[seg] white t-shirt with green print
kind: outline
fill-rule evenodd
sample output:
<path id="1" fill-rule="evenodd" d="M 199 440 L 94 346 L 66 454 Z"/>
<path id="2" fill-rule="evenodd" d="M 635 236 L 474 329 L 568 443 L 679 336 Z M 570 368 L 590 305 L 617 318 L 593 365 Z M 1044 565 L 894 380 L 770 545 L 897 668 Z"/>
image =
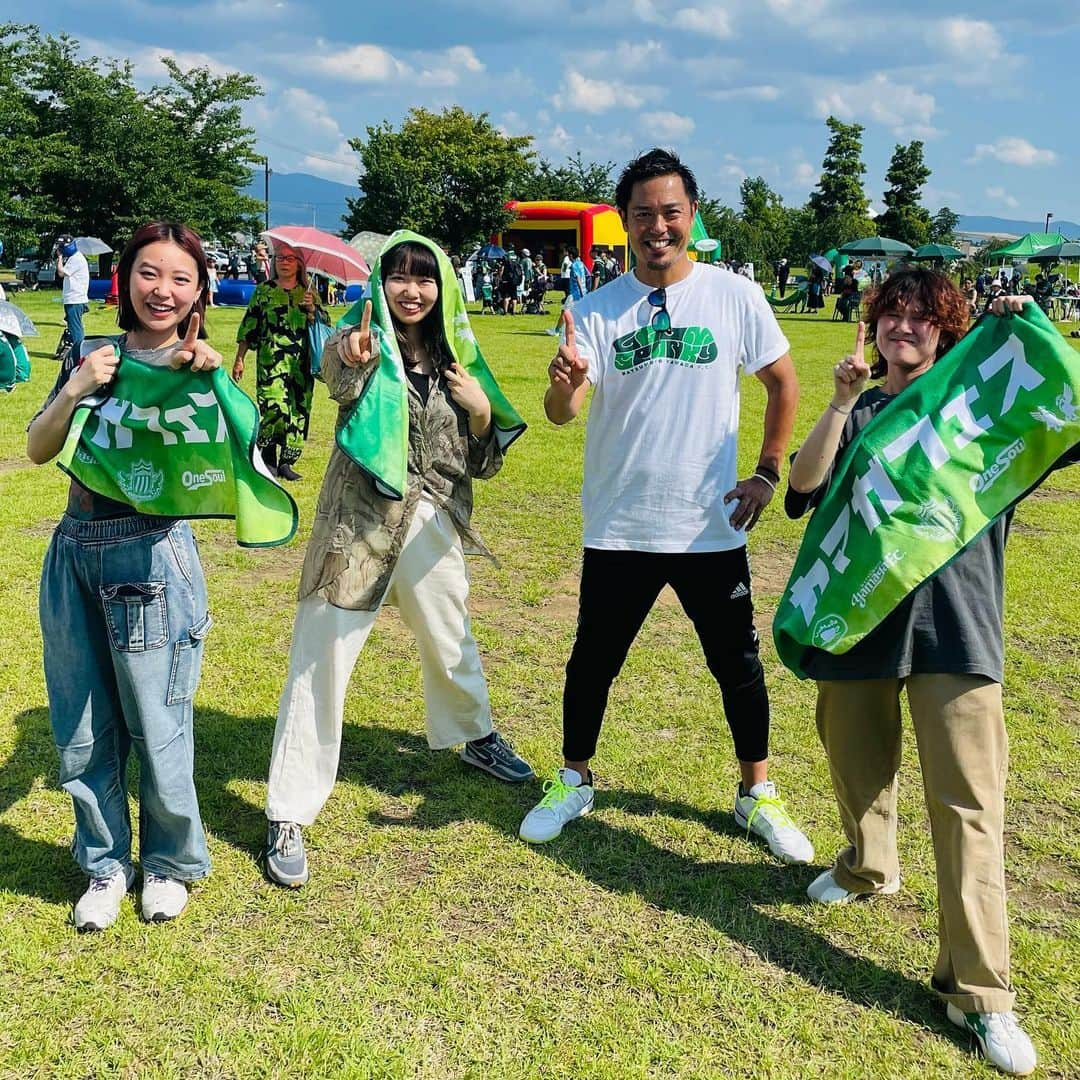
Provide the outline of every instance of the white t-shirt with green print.
<path id="1" fill-rule="evenodd" d="M 789 352 L 789 346 L 759 285 L 733 273 L 696 263 L 688 277 L 666 289 L 666 306 L 672 323 L 669 333 L 650 326 L 659 308 L 647 302 L 654 289 L 628 272 L 573 306 L 578 351 L 589 363 L 588 377 L 594 388 L 588 417 L 582 498 L 585 547 L 670 553 L 731 550 L 745 545 L 745 531 L 733 529 L 728 521 L 735 504 L 724 505 L 723 496 L 736 485 L 741 374 L 757 372 Z M 760 428 L 747 436 L 759 443 Z"/>

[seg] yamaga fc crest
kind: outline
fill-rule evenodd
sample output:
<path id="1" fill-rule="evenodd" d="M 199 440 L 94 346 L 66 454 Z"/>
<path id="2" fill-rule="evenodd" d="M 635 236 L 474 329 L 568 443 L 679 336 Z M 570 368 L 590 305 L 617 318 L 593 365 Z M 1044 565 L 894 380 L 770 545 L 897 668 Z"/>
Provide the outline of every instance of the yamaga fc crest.
<path id="1" fill-rule="evenodd" d="M 164 483 L 164 471 L 156 468 L 148 460 L 140 460 L 132 465 L 128 472 L 120 471 L 117 477 L 117 482 L 127 499 L 134 503 L 148 502 L 158 498 L 161 494 Z"/>

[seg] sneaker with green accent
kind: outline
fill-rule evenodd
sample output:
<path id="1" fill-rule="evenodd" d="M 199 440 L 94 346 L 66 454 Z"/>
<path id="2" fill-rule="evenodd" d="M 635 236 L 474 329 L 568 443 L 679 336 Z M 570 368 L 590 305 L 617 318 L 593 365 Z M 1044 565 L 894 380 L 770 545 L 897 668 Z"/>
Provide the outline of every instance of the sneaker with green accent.
<path id="1" fill-rule="evenodd" d="M 814 852 L 811 842 L 797 827 L 788 813 L 783 802 L 778 798 L 775 786 L 771 781 L 763 781 L 754 785 L 747 794 L 743 794 L 741 786 L 737 787 L 734 803 L 734 816 L 738 825 L 764 839 L 773 853 L 784 862 L 790 864 L 807 864 L 813 860 Z"/>
<path id="2" fill-rule="evenodd" d="M 559 770 L 552 779 L 545 782 L 543 799 L 524 817 L 519 830 L 520 838 L 529 843 L 544 843 L 559 836 L 565 824 L 592 811 L 594 800 L 594 790 L 592 786 L 584 783 L 581 776 L 573 769 L 564 768 Z"/>
<path id="3" fill-rule="evenodd" d="M 947 1006 L 947 1016 L 951 1022 L 974 1036 L 984 1057 L 999 1070 L 1011 1075 L 1025 1076 L 1033 1072 L 1037 1064 L 1037 1055 L 1031 1040 L 1022 1028 L 1013 1012 L 964 1012 L 950 1002 Z"/>

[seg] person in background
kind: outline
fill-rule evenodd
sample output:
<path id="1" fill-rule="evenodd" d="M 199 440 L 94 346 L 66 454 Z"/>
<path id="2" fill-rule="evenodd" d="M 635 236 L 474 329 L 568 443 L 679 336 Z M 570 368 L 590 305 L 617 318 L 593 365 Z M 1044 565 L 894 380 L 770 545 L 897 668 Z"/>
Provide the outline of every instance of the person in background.
<path id="1" fill-rule="evenodd" d="M 84 336 L 83 317 L 89 309 L 88 298 L 90 273 L 86 257 L 78 250 L 75 240 L 70 236 L 63 236 L 57 242 L 55 267 L 57 275 L 63 279 L 62 296 L 66 326 L 72 342 L 73 351 L 77 357 Z"/>
<path id="2" fill-rule="evenodd" d="M 215 294 L 219 291 L 219 283 L 217 267 L 213 259 L 208 259 L 207 264 L 209 281 L 207 295 L 207 306 L 210 307 L 216 306 Z"/>
<path id="3" fill-rule="evenodd" d="M 780 298 L 784 298 L 790 274 L 790 269 L 788 261 L 785 257 L 781 257 L 778 261 L 777 268 L 777 285 Z"/>
<path id="4" fill-rule="evenodd" d="M 269 280 L 256 286 L 237 332 L 237 349 L 232 372 L 233 378 L 238 384 L 244 375 L 244 358 L 249 348 L 257 350 L 256 375 L 256 392 L 261 419 L 258 442 L 264 461 L 271 473 L 290 482 L 302 478 L 293 467 L 301 455 L 309 427 L 314 381 L 308 349 L 308 326 L 322 306 L 309 281 L 302 252 L 282 244 L 276 249 Z"/>
<path id="5" fill-rule="evenodd" d="M 570 250 L 566 250 L 561 262 L 560 273 L 560 286 L 564 292 L 564 303 L 570 299 L 570 282 L 571 272 L 575 251 L 572 255 Z"/>

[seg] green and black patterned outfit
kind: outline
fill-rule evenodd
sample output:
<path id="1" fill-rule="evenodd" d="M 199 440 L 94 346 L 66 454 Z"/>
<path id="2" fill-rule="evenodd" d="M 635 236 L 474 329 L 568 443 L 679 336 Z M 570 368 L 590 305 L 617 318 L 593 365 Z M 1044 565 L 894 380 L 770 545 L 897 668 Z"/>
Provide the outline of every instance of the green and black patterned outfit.
<path id="1" fill-rule="evenodd" d="M 308 352 L 308 315 L 300 305 L 306 289 L 299 284 L 289 291 L 273 281 L 257 284 L 237 333 L 237 341 L 257 351 L 256 378 L 257 400 L 261 418 L 258 441 L 261 450 L 274 445 L 279 450 L 281 464 L 292 464 L 299 458 L 307 435 L 314 383 Z"/>

